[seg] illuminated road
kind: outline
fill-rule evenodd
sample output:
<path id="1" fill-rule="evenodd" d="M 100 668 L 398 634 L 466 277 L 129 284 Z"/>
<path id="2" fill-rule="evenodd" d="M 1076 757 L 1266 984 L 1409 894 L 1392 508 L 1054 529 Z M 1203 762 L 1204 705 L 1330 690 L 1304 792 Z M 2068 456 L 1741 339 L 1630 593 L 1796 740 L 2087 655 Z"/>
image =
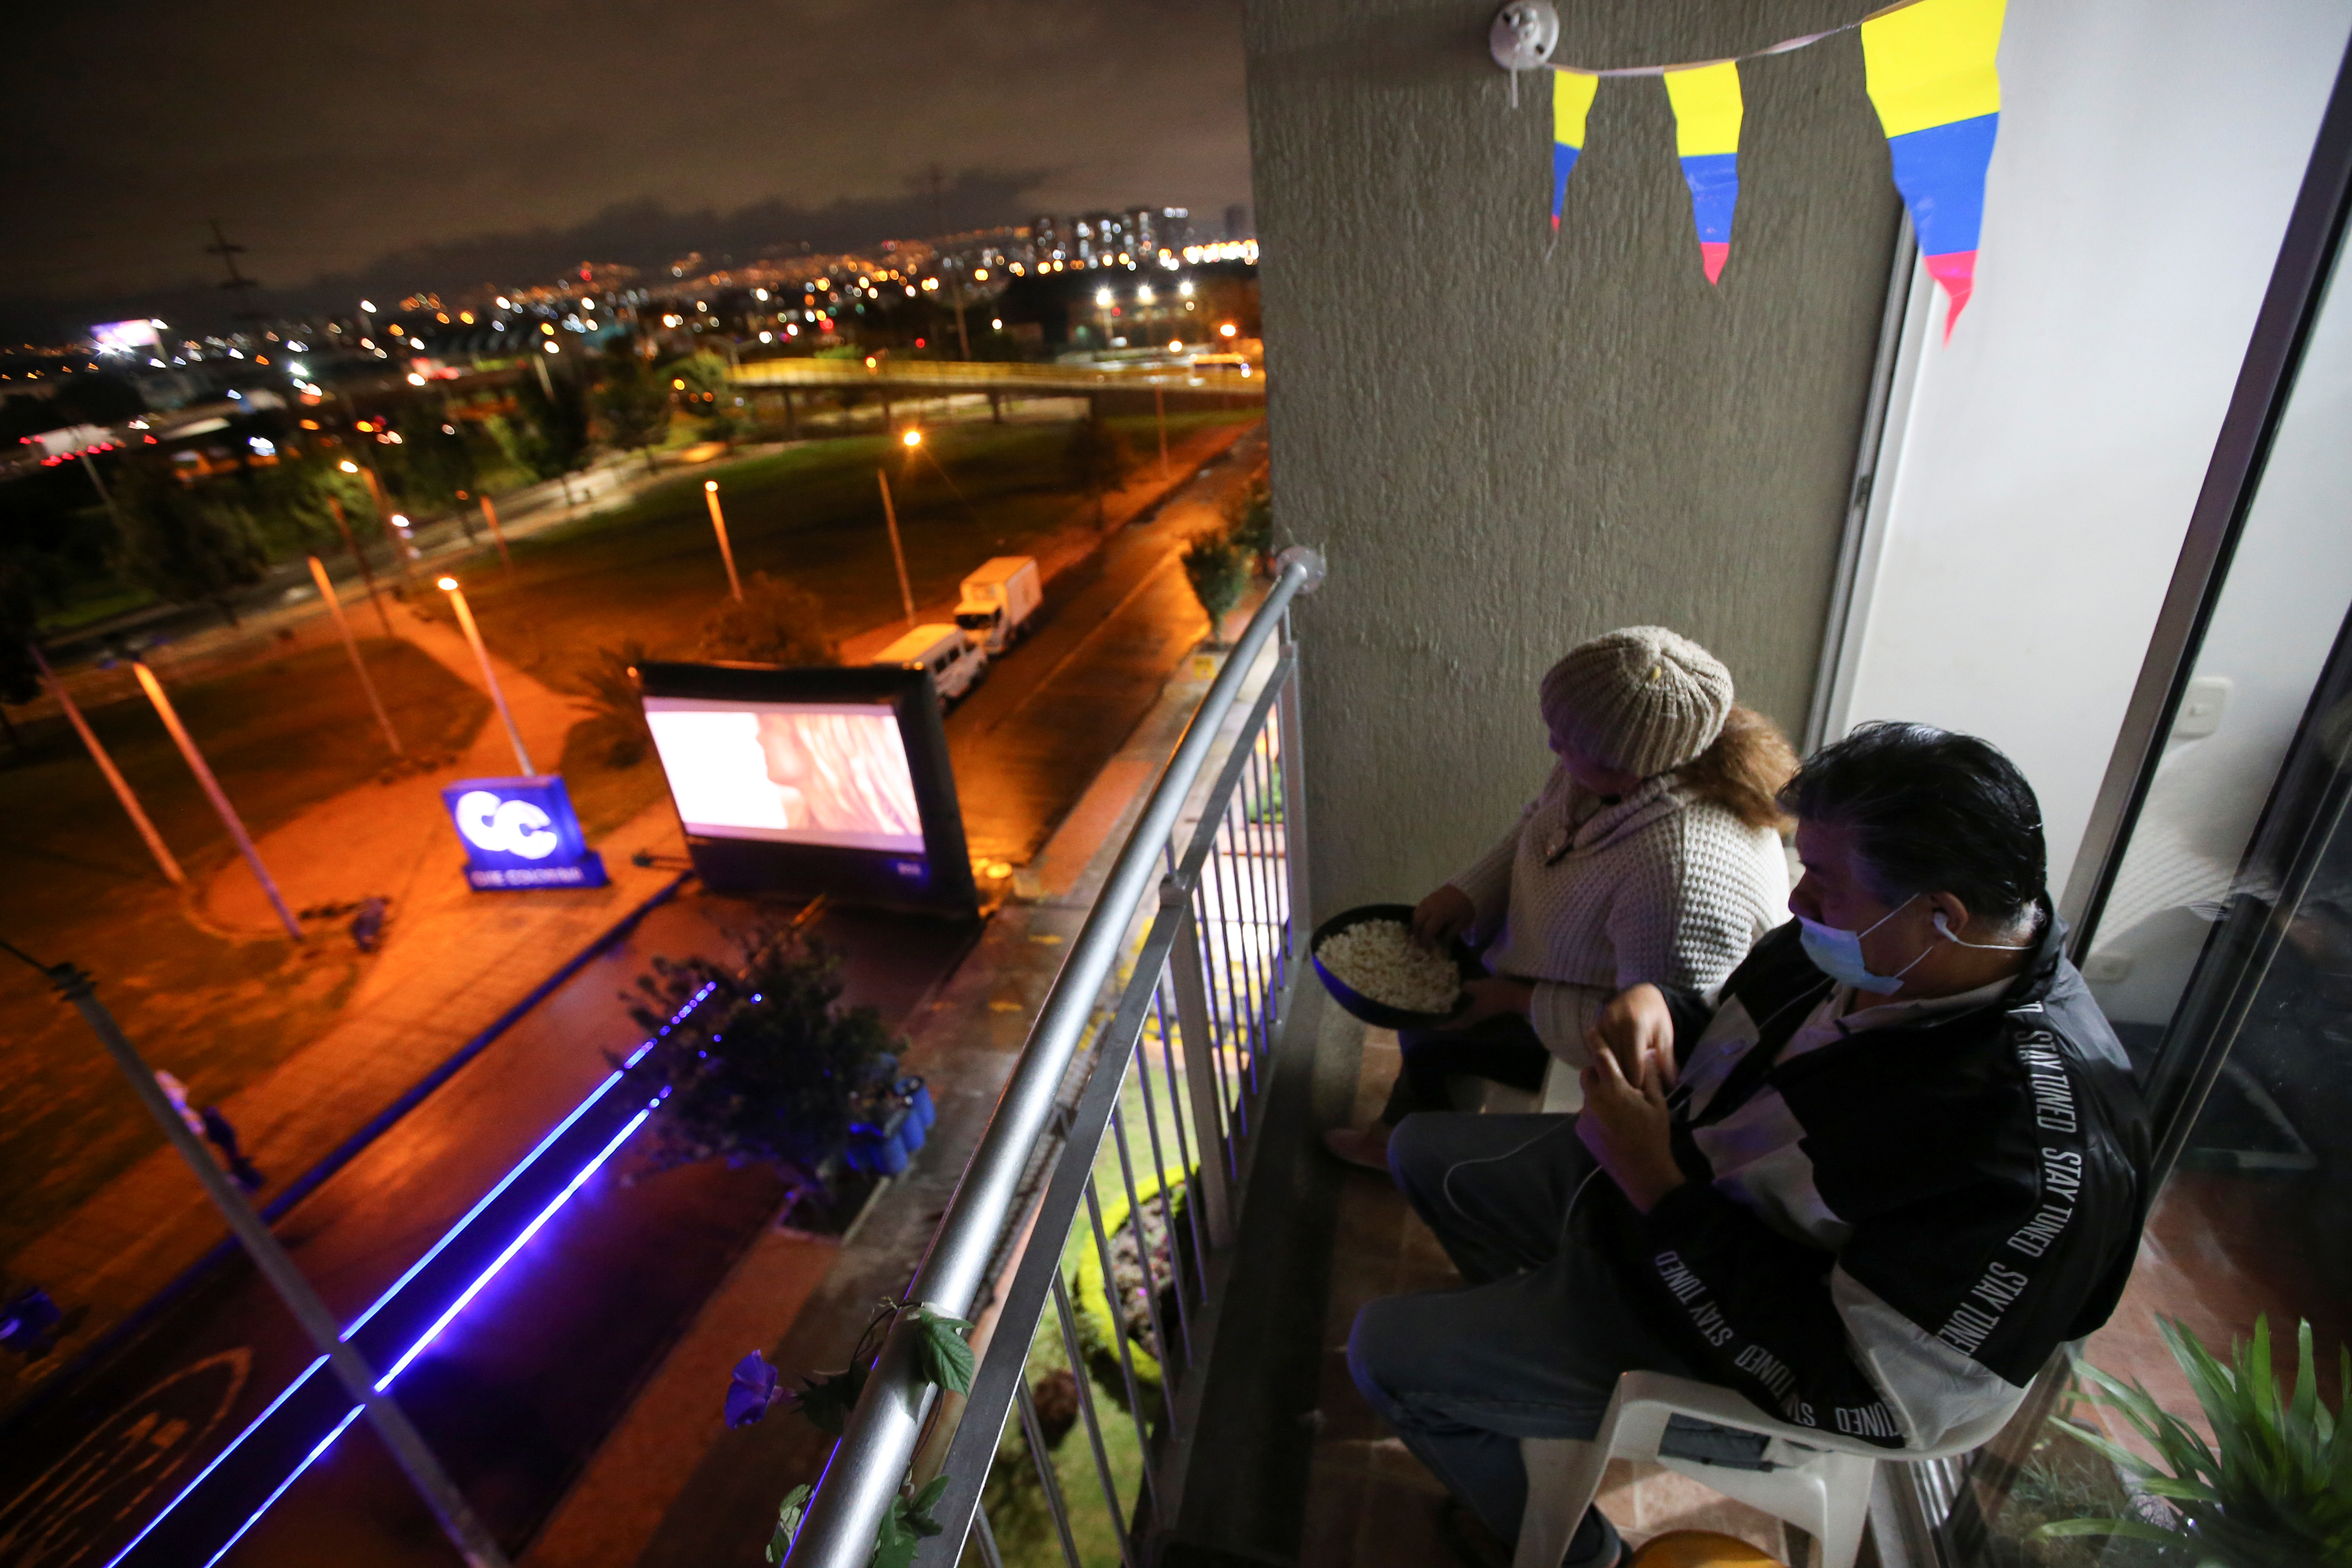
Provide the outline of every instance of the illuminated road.
<path id="1" fill-rule="evenodd" d="M 1217 503 L 1263 459 L 1264 434 L 1255 430 L 1161 506 L 1152 520 L 1122 529 L 1094 558 L 1054 579 L 1035 633 L 993 664 L 985 680 L 950 714 L 946 727 L 972 855 L 1026 863 L 1157 698 L 1162 683 L 1207 630 L 1177 558 L 1186 540 L 1218 522 Z"/>

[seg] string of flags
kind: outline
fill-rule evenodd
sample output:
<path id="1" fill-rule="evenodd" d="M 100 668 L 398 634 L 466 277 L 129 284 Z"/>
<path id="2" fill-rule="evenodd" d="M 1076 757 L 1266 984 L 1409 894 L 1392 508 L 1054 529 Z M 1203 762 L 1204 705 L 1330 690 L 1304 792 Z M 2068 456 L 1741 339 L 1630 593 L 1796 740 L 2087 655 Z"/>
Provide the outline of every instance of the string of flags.
<path id="1" fill-rule="evenodd" d="M 1731 59 L 1598 70 L 1553 65 L 1552 226 L 1559 228 L 1568 180 L 1584 150 L 1590 111 L 1604 77 L 1661 78 L 1675 121 L 1677 155 L 1691 197 L 1703 268 L 1710 285 L 1717 283 L 1728 257 L 1738 191 L 1738 152 L 1745 109 L 1738 68 L 1742 61 L 1785 53 L 1858 27 L 1864 58 L 1866 90 L 1888 140 L 1895 183 L 1910 213 L 1926 268 L 1948 297 L 1946 339 L 1971 295 L 1983 206 L 1985 179 L 1998 128 L 2000 93 L 1996 63 L 2006 0 L 1905 0 L 1848 26 L 1791 38 Z"/>

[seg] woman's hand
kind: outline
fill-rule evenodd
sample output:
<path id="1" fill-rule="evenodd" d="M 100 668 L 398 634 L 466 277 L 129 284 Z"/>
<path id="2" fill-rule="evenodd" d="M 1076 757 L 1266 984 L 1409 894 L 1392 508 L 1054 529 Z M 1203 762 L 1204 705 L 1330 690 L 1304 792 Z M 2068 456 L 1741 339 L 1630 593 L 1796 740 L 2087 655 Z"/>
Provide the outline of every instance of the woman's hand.
<path id="1" fill-rule="evenodd" d="M 1446 952 L 1452 942 L 1470 927 L 1476 914 L 1470 898 L 1459 889 L 1448 884 L 1441 886 L 1417 904 L 1412 919 L 1412 935 L 1420 944 L 1435 952 Z"/>
<path id="2" fill-rule="evenodd" d="M 1662 1090 L 1672 1087 L 1676 1078 L 1673 1018 L 1659 988 L 1646 983 L 1627 988 L 1611 998 L 1585 1036 L 1588 1053 L 1596 1060 L 1603 1055 L 1614 1056 L 1622 1078 L 1635 1084 L 1654 1077 Z"/>
<path id="3" fill-rule="evenodd" d="M 1669 1131 L 1671 1119 L 1659 1073 L 1645 1069 L 1636 1080 L 1629 1081 L 1613 1051 L 1602 1048 L 1580 1076 L 1585 1101 L 1576 1121 L 1579 1137 L 1638 1210 L 1645 1214 L 1686 1179 L 1674 1159 Z"/>
<path id="4" fill-rule="evenodd" d="M 1529 982 L 1507 976 L 1482 976 L 1466 981 L 1463 988 L 1471 999 L 1471 1006 L 1458 1017 L 1447 1020 L 1444 1027 L 1456 1030 L 1467 1028 L 1489 1018 L 1507 1014 L 1527 1015 L 1535 986 Z"/>

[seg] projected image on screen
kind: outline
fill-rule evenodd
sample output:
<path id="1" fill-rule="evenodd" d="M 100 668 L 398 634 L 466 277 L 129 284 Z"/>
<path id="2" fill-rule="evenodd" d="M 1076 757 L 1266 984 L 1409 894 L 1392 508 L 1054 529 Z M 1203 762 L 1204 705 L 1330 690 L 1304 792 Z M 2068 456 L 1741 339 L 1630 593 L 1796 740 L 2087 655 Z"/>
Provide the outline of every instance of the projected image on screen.
<path id="1" fill-rule="evenodd" d="M 913 784 L 897 720 L 890 710 L 868 705 L 753 704 L 691 699 L 647 697 L 646 717 L 679 813 L 688 833 L 711 837 L 764 839 L 894 852 L 922 852 L 924 843 Z"/>

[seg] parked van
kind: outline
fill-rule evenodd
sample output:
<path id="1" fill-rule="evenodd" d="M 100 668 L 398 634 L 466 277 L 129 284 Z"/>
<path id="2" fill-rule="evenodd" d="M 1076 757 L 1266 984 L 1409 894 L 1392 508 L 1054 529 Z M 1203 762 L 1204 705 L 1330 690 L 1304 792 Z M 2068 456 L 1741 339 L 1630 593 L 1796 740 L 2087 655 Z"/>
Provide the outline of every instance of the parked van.
<path id="1" fill-rule="evenodd" d="M 992 654 L 1003 652 L 1024 634 L 1042 600 L 1041 578 L 1034 559 L 1024 556 L 994 557 L 964 579 L 955 621 L 971 637 Z"/>
<path id="2" fill-rule="evenodd" d="M 920 666 L 929 670 L 942 707 L 967 693 L 984 674 L 988 655 L 984 647 L 971 640 L 959 626 L 934 624 L 916 626 L 878 653 L 870 662 L 883 666 Z"/>

